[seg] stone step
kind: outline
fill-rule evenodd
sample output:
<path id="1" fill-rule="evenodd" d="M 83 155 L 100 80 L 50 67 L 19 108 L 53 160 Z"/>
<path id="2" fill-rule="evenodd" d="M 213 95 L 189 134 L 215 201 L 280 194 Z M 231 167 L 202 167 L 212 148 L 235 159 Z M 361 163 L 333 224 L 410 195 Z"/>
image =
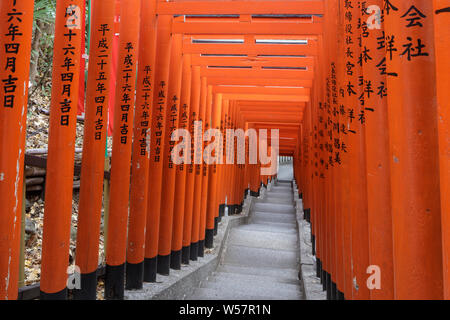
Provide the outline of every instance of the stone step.
<path id="1" fill-rule="evenodd" d="M 270 196 L 266 196 L 262 201 L 263 203 L 280 204 L 292 203 L 293 205 L 293 198 L 287 199 L 278 198 L 274 198 Z"/>
<path id="2" fill-rule="evenodd" d="M 261 267 L 250 267 L 231 265 L 227 264 L 223 264 L 218 267 L 217 272 L 224 273 L 228 273 L 236 275 L 237 274 L 248 276 L 261 276 L 279 278 L 285 277 L 291 279 L 298 279 L 298 269 L 289 268 L 277 269 Z"/>
<path id="3" fill-rule="evenodd" d="M 250 295 L 243 292 L 239 292 L 213 289 L 211 288 L 197 288 L 192 296 L 187 298 L 187 300 L 245 300 L 278 300 L 278 297 L 273 297 L 261 295 Z"/>
<path id="4" fill-rule="evenodd" d="M 298 286 L 301 284 L 297 274 L 292 277 L 287 276 L 284 274 L 277 276 L 271 276 L 254 274 L 250 274 L 234 273 L 217 271 L 212 274 L 209 280 L 213 281 L 220 280 L 225 280 L 230 279 L 237 280 L 245 282 L 252 281 L 258 283 L 260 282 L 265 283 L 273 283 L 288 284 Z"/>
<path id="5" fill-rule="evenodd" d="M 214 279 L 214 281 L 207 281 L 202 283 L 201 287 L 220 290 L 223 294 L 227 292 L 234 293 L 238 292 L 246 295 L 255 296 L 259 295 L 269 297 L 277 297 L 280 299 L 296 300 L 301 299 L 301 289 L 299 285 L 256 281 L 248 279 L 246 280 L 229 278 L 227 279 Z"/>
<path id="6" fill-rule="evenodd" d="M 280 234 L 276 233 L 261 231 L 254 231 L 246 229 L 242 229 L 238 227 L 232 230 L 229 235 L 229 243 L 234 245 L 238 245 L 250 247 L 261 248 L 276 249 L 280 249 L 284 250 L 288 248 L 292 248 L 297 249 L 297 236 L 294 234 L 288 234 L 280 237 Z"/>
<path id="7" fill-rule="evenodd" d="M 295 209 L 294 209 L 293 205 L 285 204 L 275 204 L 262 202 L 258 202 L 254 204 L 253 209 L 254 211 L 263 212 L 272 212 L 295 213 Z"/>
<path id="8" fill-rule="evenodd" d="M 294 225 L 294 227 L 296 223 L 296 219 L 295 215 L 291 214 L 277 213 L 261 212 L 255 211 L 257 212 L 254 212 L 251 218 L 252 222 L 256 223 L 261 222 L 266 222 L 285 223 L 289 223 Z"/>
<path id="9" fill-rule="evenodd" d="M 263 248 L 257 248 L 233 245 L 229 245 L 226 250 L 224 257 L 224 263 L 240 266 L 253 267 L 257 267 L 286 268 L 291 268 L 296 269 L 298 266 L 298 259 L 297 250 L 290 249 L 284 250 L 276 249 L 278 250 Z"/>
<path id="10" fill-rule="evenodd" d="M 268 233 L 272 233 L 281 234 L 280 236 L 284 236 L 288 234 L 297 235 L 296 227 L 291 224 L 274 225 L 262 223 L 258 224 L 252 224 L 246 225 L 239 227 L 243 230 L 258 231 L 264 231 Z"/>

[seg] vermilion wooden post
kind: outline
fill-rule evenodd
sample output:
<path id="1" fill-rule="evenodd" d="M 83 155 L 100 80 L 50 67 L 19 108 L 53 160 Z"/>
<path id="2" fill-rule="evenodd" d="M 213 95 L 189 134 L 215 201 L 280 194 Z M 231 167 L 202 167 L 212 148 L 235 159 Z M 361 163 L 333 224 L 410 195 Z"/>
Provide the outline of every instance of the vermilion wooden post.
<path id="1" fill-rule="evenodd" d="M 162 15 L 158 16 L 157 27 L 157 39 L 156 50 L 154 91 L 153 100 L 150 146 L 149 179 L 149 190 L 147 208 L 146 237 L 145 248 L 144 271 L 144 282 L 156 282 L 158 246 L 160 219 L 163 164 L 164 157 L 163 150 L 165 139 L 164 131 L 165 127 L 166 106 L 168 94 L 169 67 L 171 48 L 171 34 L 172 16 Z"/>
<path id="2" fill-rule="evenodd" d="M 190 109 L 189 126 L 189 131 L 191 135 L 191 160 L 190 164 L 186 166 L 186 178 L 185 212 L 183 234 L 182 263 L 189 264 L 190 258 L 191 238 L 193 225 L 194 203 L 194 196 L 196 188 L 195 183 L 196 174 L 195 172 L 194 155 L 196 151 L 194 143 L 194 129 L 195 121 L 199 121 L 200 101 L 200 92 L 201 88 L 200 77 L 200 66 L 193 66 L 192 69 Z"/>
<path id="3" fill-rule="evenodd" d="M 186 211 L 186 182 L 187 172 L 189 165 L 185 163 L 191 158 L 189 153 L 185 150 L 183 155 L 184 159 L 184 163 L 176 166 L 175 197 L 175 203 L 173 217 L 173 226 L 170 264 L 172 269 L 181 269 L 183 240 L 184 222 Z M 179 112 L 179 129 L 189 130 L 190 114 L 191 88 L 192 70 L 191 63 L 191 54 L 186 54 L 183 58 L 183 69 L 182 82 Z M 191 148 L 191 141 L 185 141 L 182 143 L 186 143 L 186 147 Z M 190 217 L 192 217 L 192 210 L 190 213 Z"/>
<path id="4" fill-rule="evenodd" d="M 335 183 L 335 193 L 336 199 L 335 203 L 336 209 L 336 247 L 337 287 L 337 300 L 344 300 L 345 283 L 346 279 L 345 275 L 346 265 L 345 252 L 346 254 L 344 225 L 349 222 L 344 219 L 343 202 L 343 198 L 347 192 L 342 189 L 341 182 L 344 177 L 342 175 L 344 163 L 343 158 L 344 151 L 342 150 L 343 140 L 346 134 L 342 134 L 341 110 L 344 105 L 342 87 L 345 69 L 344 58 L 340 53 L 336 60 L 336 83 L 332 85 L 336 86 L 336 90 L 333 94 L 334 106 L 335 110 L 333 110 L 334 118 L 333 129 L 335 133 L 334 140 L 332 144 L 333 148 L 333 152 L 332 156 L 336 167 L 334 185 Z M 337 9 L 334 14 L 334 22 L 336 25 L 336 41 L 337 43 L 336 52 L 343 53 L 345 45 L 343 35 L 344 31 L 344 27 L 341 21 L 342 17 Z M 339 2 L 335 4 L 339 7 Z"/>
<path id="5" fill-rule="evenodd" d="M 218 174 L 219 176 L 218 168 L 220 159 L 220 155 L 215 151 L 211 156 L 216 159 L 210 159 L 210 162 L 215 161 L 209 165 L 209 173 L 208 181 L 209 179 L 208 190 L 208 196 L 206 204 L 206 213 L 205 236 L 205 248 L 213 248 L 214 230 L 215 225 L 214 220 L 217 212 L 218 212 L 217 200 L 218 196 L 217 191 Z M 220 131 L 220 121 L 222 113 L 222 94 L 214 94 L 211 115 L 211 129 L 215 129 Z M 210 141 L 220 149 L 223 148 L 222 141 L 216 141 L 220 137 L 216 136 Z"/>
<path id="6" fill-rule="evenodd" d="M 434 19 L 435 41 L 436 71 L 438 114 L 439 147 L 440 171 L 441 208 L 442 220 L 442 226 L 444 285 L 444 299 L 450 299 L 450 200 L 449 196 L 450 192 L 450 127 L 449 123 L 450 115 L 450 109 L 449 82 L 450 84 L 449 73 L 445 70 L 449 70 L 449 64 L 448 53 L 450 48 L 448 42 L 450 29 L 448 25 L 448 10 L 450 3 L 448 0 L 434 0 L 433 7 L 435 14 Z"/>
<path id="7" fill-rule="evenodd" d="M 23 177 L 25 146 L 29 67 L 31 44 L 34 1 L 20 2 L 9 0 L 0 4 L 0 100 L 0 202 L 2 206 L 0 213 L 0 300 L 12 300 L 17 299 L 19 275 L 20 230 L 22 209 Z M 12 30 L 10 26 L 17 29 Z"/>
<path id="8" fill-rule="evenodd" d="M 114 31 L 115 0 L 96 1 L 92 4 L 90 50 L 85 113 L 83 148 L 81 176 L 81 180 L 77 232 L 76 263 L 81 274 L 81 290 L 74 290 L 74 298 L 82 300 L 95 300 L 97 291 L 97 275 L 100 231 L 105 160 L 104 160 L 107 131 L 109 97 L 111 92 L 110 85 L 112 55 L 111 50 Z"/>
<path id="9" fill-rule="evenodd" d="M 203 182 L 203 134 L 205 126 L 206 111 L 207 105 L 207 81 L 206 77 L 202 77 L 201 80 L 200 103 L 199 122 L 201 122 L 201 127 L 196 128 L 194 135 L 195 142 L 195 153 L 194 157 L 195 169 L 195 180 L 194 199 L 191 241 L 190 256 L 190 260 L 196 261 L 199 255 L 200 225 L 201 210 Z"/>
<path id="10" fill-rule="evenodd" d="M 345 50 L 353 53 L 352 57 L 349 56 L 346 60 L 348 77 L 345 83 L 346 101 L 348 124 L 348 128 L 350 183 L 349 193 L 351 205 L 350 206 L 352 231 L 352 251 L 353 273 L 353 299 L 359 300 L 361 299 L 366 300 L 370 298 L 370 294 L 366 282 L 368 277 L 366 271 L 369 266 L 369 256 L 367 202 L 367 183 L 365 147 L 365 127 L 366 117 L 365 104 L 361 82 L 362 72 L 360 57 L 364 54 L 360 44 L 361 31 L 360 12 L 357 1 L 349 1 L 353 8 L 345 7 L 345 23 L 351 25 L 354 32 L 351 34 L 347 31 L 346 37 L 351 37 L 351 43 L 345 45 Z"/>
<path id="11" fill-rule="evenodd" d="M 390 300 L 394 298 L 394 282 L 392 244 L 392 219 L 390 203 L 391 197 L 389 159 L 389 137 L 386 96 L 382 92 L 378 92 L 379 88 L 386 85 L 386 71 L 380 66 L 385 63 L 386 55 L 385 47 L 378 44 L 384 41 L 384 28 L 380 20 L 371 21 L 369 17 L 375 13 L 370 11 L 361 17 L 366 25 L 362 31 L 362 44 L 363 48 L 362 59 L 364 81 L 363 86 L 363 93 L 365 101 L 366 125 L 365 123 L 367 182 L 368 210 L 369 242 L 369 249 L 370 265 L 379 267 L 381 272 L 381 288 L 371 289 L 371 300 Z M 378 0 L 371 3 L 382 9 L 384 1 Z"/>
<path id="12" fill-rule="evenodd" d="M 126 289 L 138 289 L 142 288 L 144 276 L 145 232 L 147 213 L 148 191 L 148 178 L 150 150 L 149 141 L 149 132 L 153 103 L 155 73 L 156 37 L 156 1 L 141 1 L 141 11 L 140 30 L 146 30 L 140 32 L 139 47 L 139 57 L 137 81 L 136 96 L 136 104 L 133 135 L 134 135 L 132 154 L 131 184 L 130 189 L 130 212 L 128 228 L 127 263 L 126 264 Z"/>
<path id="13" fill-rule="evenodd" d="M 387 62 L 388 111 L 390 142 L 390 153 L 393 229 L 394 279 L 396 299 L 443 299 L 443 274 L 442 265 L 440 188 L 438 138 L 438 117 L 436 101 L 436 80 L 433 23 L 433 2 L 412 0 L 404 1 L 392 1 L 385 15 Z"/>
<path id="14" fill-rule="evenodd" d="M 50 110 L 50 123 L 47 164 L 45 203 L 45 211 L 42 250 L 40 290 L 41 290 L 41 299 L 67 299 L 67 272 L 69 257 L 70 231 L 72 203 L 75 132 L 79 81 L 81 49 L 81 23 L 79 15 L 81 4 L 81 0 L 64 0 L 57 3 L 56 12 L 52 83 L 52 94 Z"/>
<path id="15" fill-rule="evenodd" d="M 173 132 L 177 129 L 179 120 L 180 96 L 182 76 L 182 34 L 175 34 L 172 38 L 172 45 L 170 65 L 170 73 L 168 87 L 168 91 L 165 120 L 166 122 L 164 135 L 165 137 L 163 156 L 163 174 L 161 200 L 160 227 L 159 234 L 157 268 L 158 274 L 168 275 L 170 271 L 170 261 L 173 219 L 174 199 L 176 172 L 176 165 L 173 163 L 171 155 L 175 143 L 171 138 Z"/>
<path id="16" fill-rule="evenodd" d="M 141 0 L 127 0 L 121 3 L 119 50 L 118 61 L 116 73 L 117 79 L 115 96 L 113 141 L 111 167 L 109 214 L 108 221 L 108 233 L 106 259 L 105 292 L 105 299 L 124 299 L 125 270 L 127 239 L 127 227 L 129 208 L 130 176 L 133 123 L 135 99 L 136 76 L 139 47 L 139 35 Z"/>
<path id="17" fill-rule="evenodd" d="M 206 161 L 209 155 L 203 154 L 202 187 L 201 195 L 200 216 L 199 233 L 198 256 L 203 257 L 204 253 L 205 243 L 205 239 L 206 221 L 207 211 L 209 184 L 209 177 L 210 165 Z M 206 109 L 204 121 L 203 139 L 205 142 L 205 132 L 212 127 L 212 123 L 211 119 L 212 117 L 213 99 L 212 86 L 208 84 L 207 91 Z"/>
<path id="18" fill-rule="evenodd" d="M 227 184 L 226 175 L 227 170 L 226 157 L 227 150 L 226 141 L 226 131 L 228 128 L 229 106 L 229 100 L 225 99 L 223 102 L 222 118 L 221 122 L 223 142 L 224 144 L 222 157 L 221 162 L 219 166 L 219 181 L 217 186 L 217 190 L 219 198 L 219 212 L 218 223 L 225 214 L 226 198 L 226 188 Z M 217 230 L 214 231 L 217 232 Z"/>

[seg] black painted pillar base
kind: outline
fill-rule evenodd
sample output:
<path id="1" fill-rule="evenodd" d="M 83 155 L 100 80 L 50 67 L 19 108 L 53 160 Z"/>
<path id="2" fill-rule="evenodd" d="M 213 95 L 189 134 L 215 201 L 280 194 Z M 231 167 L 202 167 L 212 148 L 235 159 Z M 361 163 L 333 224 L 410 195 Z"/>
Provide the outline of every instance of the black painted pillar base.
<path id="1" fill-rule="evenodd" d="M 95 271 L 90 273 L 84 274 L 80 274 L 80 282 L 81 288 L 79 289 L 73 289 L 72 291 L 74 300 L 96 300 L 97 286 L 97 272 Z"/>
<path id="2" fill-rule="evenodd" d="M 126 288 L 127 290 L 136 289 L 142 289 L 143 287 L 144 273 L 144 262 L 134 264 L 126 262 Z"/>
<path id="3" fill-rule="evenodd" d="M 337 293 L 337 300 L 345 300 L 344 293 L 338 290 Z"/>
<path id="4" fill-rule="evenodd" d="M 322 271 L 321 282 L 323 287 L 323 291 L 326 291 L 327 289 L 327 274 L 326 276 L 327 272 L 326 271 L 322 269 Z"/>
<path id="5" fill-rule="evenodd" d="M 239 205 L 235 205 L 236 209 L 236 214 L 238 214 L 242 213 L 243 207 L 243 205 L 241 204 L 237 204 Z"/>
<path id="6" fill-rule="evenodd" d="M 170 268 L 176 270 L 181 270 L 182 256 L 182 250 L 179 250 L 175 251 L 171 251 L 170 260 Z"/>
<path id="7" fill-rule="evenodd" d="M 216 236 L 218 232 L 219 217 L 215 217 L 214 220 L 214 224 L 213 235 Z"/>
<path id="8" fill-rule="evenodd" d="M 327 284 L 326 288 L 327 294 L 327 300 L 332 300 L 332 285 L 331 276 L 327 271 L 326 275 L 327 279 L 326 277 Z"/>
<path id="9" fill-rule="evenodd" d="M 157 272 L 157 257 L 152 257 L 154 258 L 145 258 L 144 261 L 144 282 L 156 282 Z"/>
<path id="10" fill-rule="evenodd" d="M 321 278 L 322 272 L 321 260 L 319 259 L 317 259 L 316 262 L 316 276 L 319 278 Z"/>
<path id="11" fill-rule="evenodd" d="M 157 273 L 165 276 L 169 276 L 170 274 L 170 254 L 168 255 L 158 255 L 157 260 Z"/>
<path id="12" fill-rule="evenodd" d="M 316 249 L 315 240 L 315 235 L 311 234 L 312 251 L 312 253 L 315 257 L 316 253 Z"/>
<path id="13" fill-rule="evenodd" d="M 234 209 L 235 211 L 234 205 L 228 205 L 228 214 L 229 216 L 234 215 Z"/>
<path id="14" fill-rule="evenodd" d="M 191 243 L 190 248 L 190 260 L 195 261 L 197 261 L 198 255 L 198 242 L 194 243 Z"/>
<path id="15" fill-rule="evenodd" d="M 337 289 L 336 282 L 335 284 L 332 280 L 331 285 L 331 300 L 337 300 Z"/>
<path id="16" fill-rule="evenodd" d="M 208 248 L 213 248 L 214 246 L 214 240 L 215 230 L 217 229 L 206 229 L 205 234 L 205 247 Z"/>
<path id="17" fill-rule="evenodd" d="M 306 220 L 309 224 L 311 220 L 311 209 L 304 209 L 304 220 Z"/>
<path id="18" fill-rule="evenodd" d="M 58 292 L 54 293 L 46 293 L 42 291 L 40 291 L 40 300 L 67 300 L 68 295 L 68 291 L 67 288 L 64 288 L 64 289 Z"/>
<path id="19" fill-rule="evenodd" d="M 198 243 L 198 256 L 200 257 L 204 257 L 205 241 L 206 240 L 200 240 Z"/>
<path id="20" fill-rule="evenodd" d="M 125 271 L 125 264 L 116 266 L 112 266 L 106 265 L 105 284 L 105 290 L 104 294 L 105 300 L 123 300 L 124 298 Z"/>
<path id="21" fill-rule="evenodd" d="M 258 190 L 257 192 L 251 191 L 250 190 L 250 195 L 253 197 L 259 197 L 260 195 L 260 191 Z"/>
<path id="22" fill-rule="evenodd" d="M 186 246 L 182 248 L 182 255 L 181 259 L 183 265 L 184 264 L 188 265 L 190 262 L 190 246 Z"/>
<path id="23" fill-rule="evenodd" d="M 300 193 L 299 196 L 300 199 L 303 199 L 303 193 Z"/>

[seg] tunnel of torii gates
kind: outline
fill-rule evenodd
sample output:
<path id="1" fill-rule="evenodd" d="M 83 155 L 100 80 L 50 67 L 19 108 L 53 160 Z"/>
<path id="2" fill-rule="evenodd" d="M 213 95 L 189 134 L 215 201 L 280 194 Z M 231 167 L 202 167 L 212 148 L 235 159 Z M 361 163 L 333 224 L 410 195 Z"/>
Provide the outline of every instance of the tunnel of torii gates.
<path id="1" fill-rule="evenodd" d="M 127 0 L 91 1 L 91 35 L 85 105 L 85 123 L 75 264 L 81 274 L 82 290 L 73 290 L 74 299 L 95 299 L 105 164 L 105 145 L 108 121 L 114 125 L 107 223 L 105 293 L 106 299 L 122 299 L 125 289 L 141 288 L 144 282 L 155 282 L 157 273 L 165 275 L 203 254 L 205 247 L 211 249 L 218 222 L 228 206 L 229 214 L 240 213 L 245 195 L 256 196 L 276 175 L 261 175 L 262 163 L 250 164 L 246 142 L 246 164 L 174 164 L 169 155 L 177 143 L 170 138 L 175 128 L 186 128 L 193 135 L 201 135 L 208 129 L 255 129 L 279 130 L 279 155 L 293 157 L 294 174 L 306 215 L 310 218 L 317 273 L 327 290 L 334 290 L 338 299 L 450 299 L 449 92 L 449 0 L 181 1 Z M 67 290 L 76 117 L 78 100 L 84 0 L 57 0 L 56 14 L 40 285 L 41 299 L 67 299 Z M 2 0 L 0 4 L 0 299 L 18 298 L 22 213 L 28 84 L 34 1 Z M 381 287 L 371 288 L 366 282 L 373 273 L 381 275 Z M 119 34 L 117 58 L 112 56 L 113 35 Z M 115 109 L 108 120 L 107 108 L 111 99 Z M 194 132 L 194 121 L 201 121 L 203 131 Z"/>

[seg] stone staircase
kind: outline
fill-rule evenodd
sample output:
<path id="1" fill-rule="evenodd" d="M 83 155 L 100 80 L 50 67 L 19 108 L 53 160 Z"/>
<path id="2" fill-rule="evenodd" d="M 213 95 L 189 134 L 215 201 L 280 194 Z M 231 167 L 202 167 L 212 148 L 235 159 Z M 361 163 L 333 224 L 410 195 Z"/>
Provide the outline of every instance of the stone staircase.
<path id="1" fill-rule="evenodd" d="M 232 229 L 227 240 L 224 252 L 217 270 L 213 273 L 196 288 L 192 296 L 187 297 L 187 299 L 210 300 L 296 300 L 303 299 L 302 289 L 299 277 L 299 251 L 295 210 L 291 181 L 280 181 L 270 186 L 263 199 L 255 199 L 251 210 L 249 223 Z"/>

